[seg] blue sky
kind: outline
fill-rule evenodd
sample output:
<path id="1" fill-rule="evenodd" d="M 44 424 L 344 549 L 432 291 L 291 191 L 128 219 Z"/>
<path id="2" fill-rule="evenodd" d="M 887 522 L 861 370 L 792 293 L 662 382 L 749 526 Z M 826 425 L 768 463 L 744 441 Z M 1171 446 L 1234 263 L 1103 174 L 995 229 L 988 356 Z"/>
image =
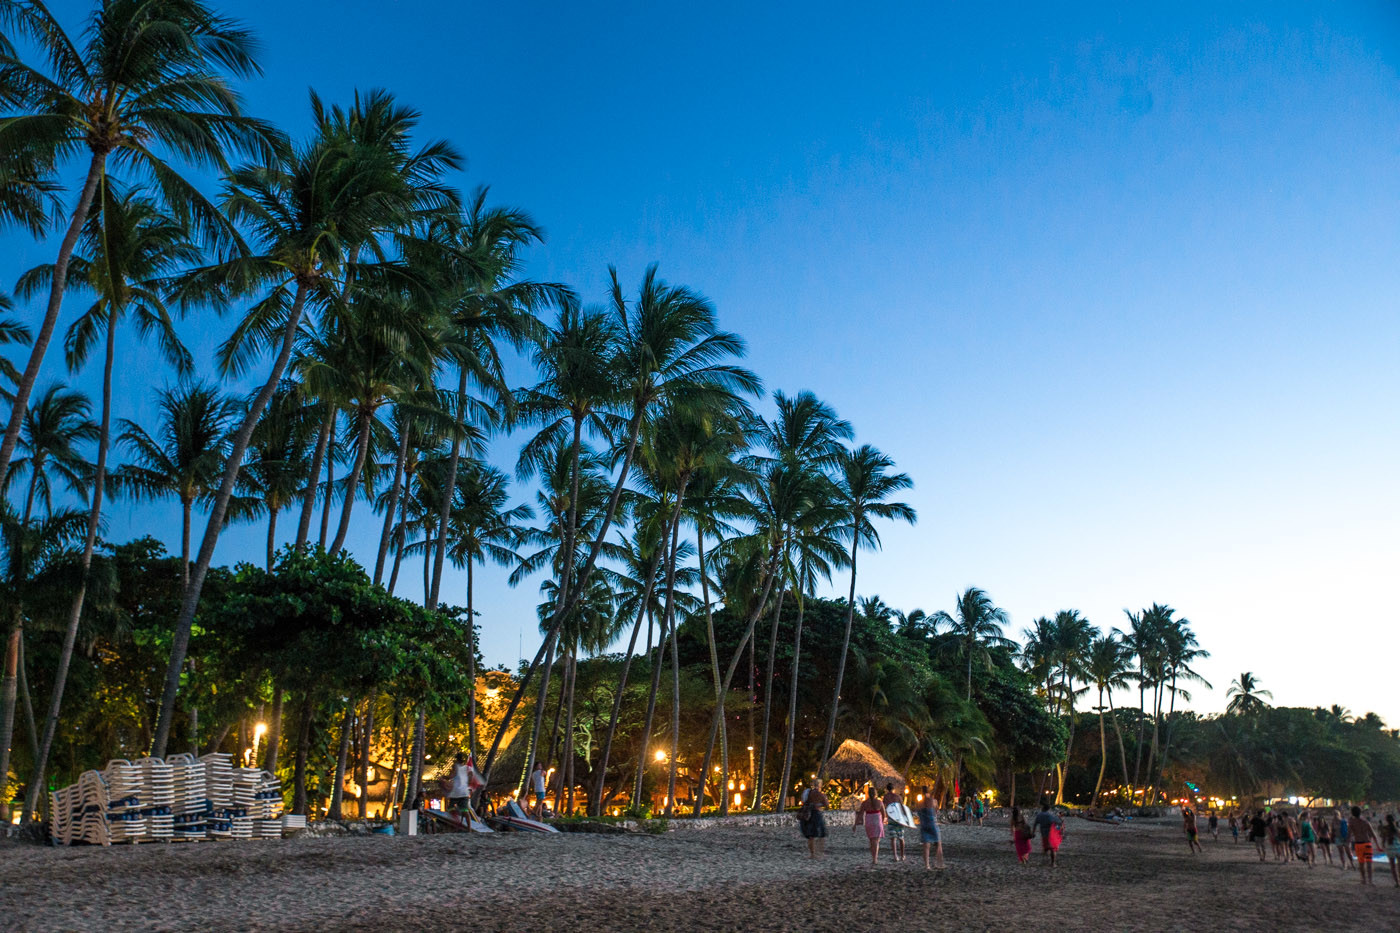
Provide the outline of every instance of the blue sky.
<path id="1" fill-rule="evenodd" d="M 1394 657 L 1397 613 L 1391 591 L 1400 561 L 1398 251 L 1400 14 L 1386 5 L 1178 5 L 1144 13 L 1111 5 L 1066 13 L 1030 8 L 707 5 L 686 10 L 647 5 L 302 2 L 229 5 L 263 38 L 265 76 L 245 87 L 250 110 L 297 132 L 307 125 L 306 89 L 343 101 L 356 88 L 387 87 L 424 113 L 424 135 L 450 137 L 469 157 L 463 187 L 490 183 L 495 201 L 528 208 L 550 233 L 529 269 L 599 300 L 609 262 L 634 284 L 647 263 L 707 294 L 750 345 L 749 363 L 773 389 L 814 389 L 914 477 L 918 526 L 888 528 L 883 553 L 863 561 L 859 591 L 903 608 L 948 609 L 957 590 L 978 584 L 1011 612 L 1016 635 L 1037 616 L 1074 606 L 1103 627 L 1124 623 L 1122 610 L 1165 601 L 1191 619 L 1211 658 L 1200 667 L 1217 689 L 1197 691 L 1195 707 L 1218 710 L 1231 677 L 1251 669 L 1280 703 L 1373 709 L 1400 725 L 1392 674 L 1357 675 L 1348 653 Z M 534 586 L 511 592 L 494 569 L 477 578 L 487 661 L 510 661 L 534 639 Z M 178 545 L 176 510 L 115 508 L 111 537 L 150 531 Z M 152 383 L 149 351 L 132 350 L 117 380 L 127 399 L 140 399 Z M 258 557 L 262 528 L 227 533 L 218 560 Z M 207 317 L 184 327 L 205 358 L 230 325 Z M 51 258 L 50 251 L 7 236 L 5 252 L 22 267 Z M 374 519 L 364 511 L 352 537 L 361 555 L 371 553 Z M 62 2 L 55 12 L 76 23 L 87 5 Z M 492 456 L 510 464 L 519 442 L 510 438 Z M 118 416 L 149 417 L 147 399 Z"/>

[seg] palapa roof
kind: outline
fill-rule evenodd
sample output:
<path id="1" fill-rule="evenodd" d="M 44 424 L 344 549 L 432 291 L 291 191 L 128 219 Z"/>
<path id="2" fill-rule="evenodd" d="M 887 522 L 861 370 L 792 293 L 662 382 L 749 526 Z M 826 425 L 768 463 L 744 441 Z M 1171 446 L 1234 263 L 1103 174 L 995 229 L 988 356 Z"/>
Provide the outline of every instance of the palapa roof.
<path id="1" fill-rule="evenodd" d="M 907 783 L 895 767 L 868 744 L 852 739 L 846 739 L 824 765 L 824 776 L 831 779 L 864 782 L 869 781 L 879 784 L 892 783 L 902 787 Z"/>

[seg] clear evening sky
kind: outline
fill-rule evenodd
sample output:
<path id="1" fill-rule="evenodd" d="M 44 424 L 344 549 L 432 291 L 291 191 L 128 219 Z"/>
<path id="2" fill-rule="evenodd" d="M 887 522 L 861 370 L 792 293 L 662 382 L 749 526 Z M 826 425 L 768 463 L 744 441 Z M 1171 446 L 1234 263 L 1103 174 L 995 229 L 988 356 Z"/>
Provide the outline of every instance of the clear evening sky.
<path id="1" fill-rule="evenodd" d="M 1125 625 L 1123 610 L 1165 601 L 1191 620 L 1211 658 L 1199 666 L 1215 689 L 1196 689 L 1192 707 L 1218 711 L 1231 678 L 1250 669 L 1283 705 L 1341 705 L 1400 723 L 1395 684 L 1400 466 L 1400 222 L 1400 13 L 1391 5 L 1172 5 L 1143 14 L 1116 5 L 1049 14 L 1038 5 L 881 8 L 806 3 L 757 11 L 752 4 L 687 6 L 299 0 L 224 4 L 261 35 L 266 76 L 245 86 L 249 109 L 298 134 L 308 125 L 307 88 L 342 102 L 357 88 L 386 87 L 424 112 L 424 134 L 452 138 L 470 158 L 461 186 L 491 185 L 495 201 L 526 208 L 548 229 L 549 243 L 531 254 L 530 271 L 600 301 L 608 262 L 634 285 L 647 263 L 711 296 L 770 388 L 814 390 L 914 477 L 918 526 L 884 528 L 884 552 L 864 559 L 858 590 L 901 608 L 948 609 L 960 588 L 980 585 L 1012 614 L 1014 636 L 1039 615 L 1076 607 L 1101 627 Z M 494 568 L 477 577 L 486 660 L 510 663 L 536 646 L 536 580 L 512 592 Z M 132 348 L 118 377 L 122 416 L 150 420 L 154 352 Z M 179 551 L 176 508 L 115 506 L 109 538 L 151 531 Z M 216 560 L 261 559 L 263 528 L 227 532 Z M 184 328 L 205 361 L 231 323 L 202 317 Z M 6 276 L 53 252 L 6 236 Z M 361 507 L 352 543 L 371 555 L 379 520 Z M 511 465 L 520 440 L 497 441 L 492 459 Z M 58 2 L 57 15 L 76 25 L 88 4 Z"/>

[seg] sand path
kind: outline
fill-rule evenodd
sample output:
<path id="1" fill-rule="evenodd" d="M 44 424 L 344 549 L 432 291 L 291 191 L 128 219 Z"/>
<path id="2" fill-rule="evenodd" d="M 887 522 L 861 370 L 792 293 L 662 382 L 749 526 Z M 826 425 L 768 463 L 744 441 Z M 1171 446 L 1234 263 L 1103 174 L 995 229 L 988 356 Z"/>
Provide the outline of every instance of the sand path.
<path id="1" fill-rule="evenodd" d="M 0 850 L 0 928 L 7 930 L 353 930 L 881 930 L 898 928 L 1014 931 L 1057 930 L 1400 930 L 1400 893 L 1385 874 L 1375 888 L 1361 888 L 1355 873 L 1322 866 L 1258 864 L 1249 845 L 1205 840 L 1206 853 L 1192 858 L 1174 824 L 1115 827 L 1071 821 L 1060 868 L 1016 865 L 1003 826 L 945 828 L 947 870 L 926 873 L 912 852 L 909 862 L 870 868 L 863 838 L 834 826 L 826 860 L 812 863 L 794 829 L 749 827 L 677 832 L 659 836 L 531 835 L 324 838 L 245 843 L 62 849 L 10 845 Z"/>

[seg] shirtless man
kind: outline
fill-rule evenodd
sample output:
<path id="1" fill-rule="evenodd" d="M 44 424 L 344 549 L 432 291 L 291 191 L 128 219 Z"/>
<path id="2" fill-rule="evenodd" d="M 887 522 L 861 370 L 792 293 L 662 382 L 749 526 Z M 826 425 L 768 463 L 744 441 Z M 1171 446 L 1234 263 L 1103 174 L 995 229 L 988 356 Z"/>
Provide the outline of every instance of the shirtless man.
<path id="1" fill-rule="evenodd" d="M 1354 848 L 1358 871 L 1363 885 L 1372 884 L 1373 855 L 1380 844 L 1379 838 L 1370 823 L 1362 817 L 1360 806 L 1352 806 L 1351 811 L 1352 817 L 1347 820 L 1350 840 Z"/>
<path id="2" fill-rule="evenodd" d="M 1203 851 L 1198 839 L 1198 830 L 1195 813 L 1188 807 L 1182 809 L 1183 827 L 1187 837 L 1189 850 L 1194 853 Z"/>

